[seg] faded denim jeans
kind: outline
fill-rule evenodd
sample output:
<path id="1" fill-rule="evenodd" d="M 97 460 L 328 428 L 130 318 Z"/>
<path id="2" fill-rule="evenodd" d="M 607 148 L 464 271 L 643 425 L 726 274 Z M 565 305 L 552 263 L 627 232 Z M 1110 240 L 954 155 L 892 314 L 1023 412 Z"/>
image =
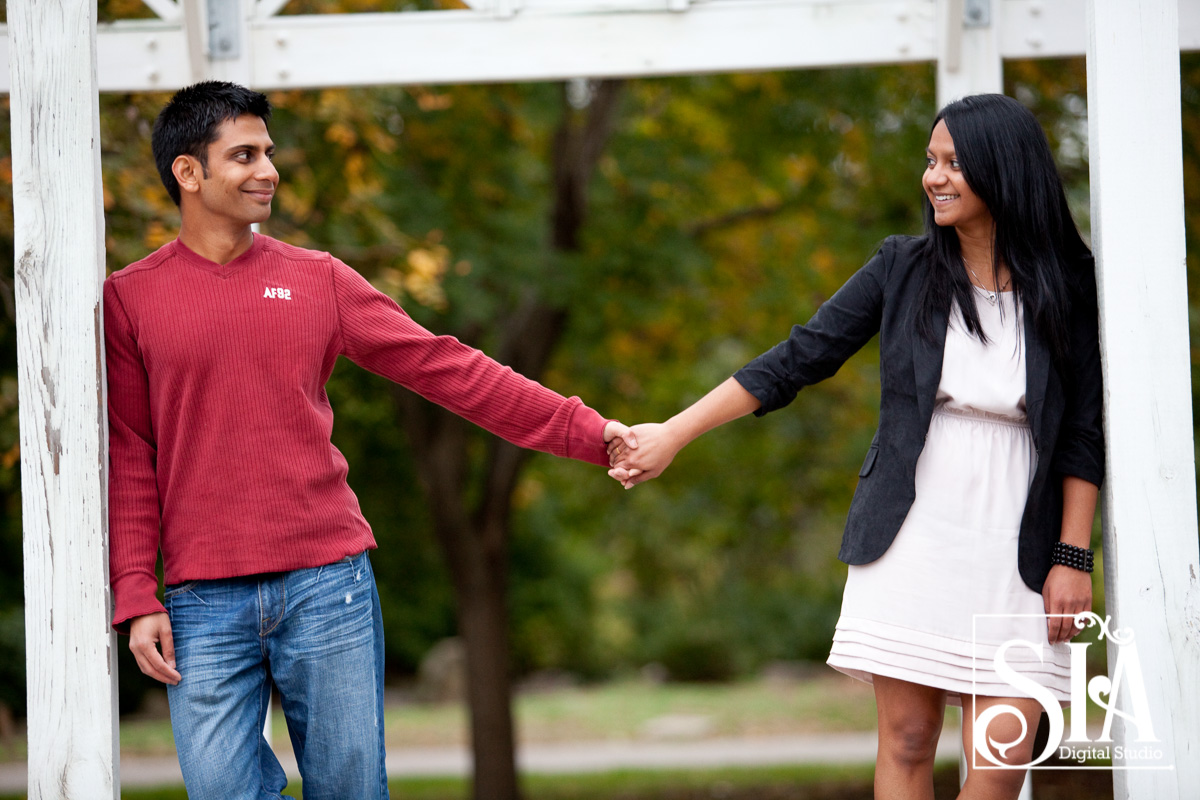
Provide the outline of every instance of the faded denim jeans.
<path id="1" fill-rule="evenodd" d="M 382 692 L 383 640 L 378 594 L 366 552 L 320 567 L 230 579 L 194 581 L 167 587 L 165 602 L 171 620 L 180 684 L 168 688 L 172 725 L 180 764 L 190 800 L 257 800 L 280 797 L 287 777 L 262 734 L 272 686 L 277 686 L 301 774 L 305 800 L 388 799 L 385 765 Z"/>

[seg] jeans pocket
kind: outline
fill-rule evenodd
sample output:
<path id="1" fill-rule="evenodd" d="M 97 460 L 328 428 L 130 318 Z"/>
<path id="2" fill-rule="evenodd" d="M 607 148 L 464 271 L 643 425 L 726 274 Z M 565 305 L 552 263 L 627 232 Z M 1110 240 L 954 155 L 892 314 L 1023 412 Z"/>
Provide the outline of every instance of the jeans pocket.
<path id="1" fill-rule="evenodd" d="M 185 583 L 166 586 L 164 590 L 164 599 L 168 600 L 182 593 L 192 591 L 197 585 L 196 581 L 185 582 Z"/>
<path id="2" fill-rule="evenodd" d="M 209 605 L 198 592 L 201 582 L 197 581 L 193 581 L 166 587 L 164 593 L 164 605 L 172 618 L 189 608 L 203 608 Z"/>
<path id="3" fill-rule="evenodd" d="M 314 569 L 313 580 L 320 581 L 323 577 L 328 578 L 327 573 L 331 570 L 342 570 L 348 568 L 352 571 L 361 573 L 361 569 L 357 569 L 361 560 L 365 555 L 366 551 L 361 551 L 355 554 L 345 556 L 338 560 L 321 566 Z"/>

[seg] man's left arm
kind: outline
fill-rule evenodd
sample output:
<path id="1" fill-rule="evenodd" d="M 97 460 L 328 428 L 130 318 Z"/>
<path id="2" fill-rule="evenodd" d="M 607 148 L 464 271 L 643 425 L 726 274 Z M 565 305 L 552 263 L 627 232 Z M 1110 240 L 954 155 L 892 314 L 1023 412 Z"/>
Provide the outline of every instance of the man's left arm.
<path id="1" fill-rule="evenodd" d="M 400 384 L 518 446 L 606 466 L 610 465 L 606 443 L 619 435 L 634 445 L 627 427 L 614 420 L 607 420 L 576 397 L 565 397 L 521 375 L 453 337 L 435 335 L 412 320 L 393 300 L 372 287 L 362 276 L 336 259 L 332 259 L 334 288 L 341 339 L 341 352 L 359 365 Z"/>

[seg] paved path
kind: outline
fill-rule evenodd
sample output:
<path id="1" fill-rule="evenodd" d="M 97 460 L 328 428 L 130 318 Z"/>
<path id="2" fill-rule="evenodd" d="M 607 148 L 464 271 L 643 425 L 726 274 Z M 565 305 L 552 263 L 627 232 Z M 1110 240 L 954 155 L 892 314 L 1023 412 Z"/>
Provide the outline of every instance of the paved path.
<path id="1" fill-rule="evenodd" d="M 762 738 L 706 739 L 690 741 L 611 741 L 529 745 L 521 749 L 518 759 L 522 772 L 540 774 L 598 772 L 626 769 L 681 769 L 741 766 L 870 763 L 875 759 L 876 735 L 872 732 Z M 426 776 L 460 776 L 469 773 L 470 753 L 460 747 L 390 749 L 386 757 L 389 777 Z M 122 758 L 121 785 L 129 788 L 182 784 L 178 763 L 173 757 L 151 758 Z M 4 764 L 0 766 L 0 793 L 22 792 L 26 787 L 25 764 Z M 960 741 L 956 729 L 946 728 L 938 747 L 938 759 L 957 759 Z M 280 760 L 290 778 L 299 777 L 295 761 L 289 751 Z"/>

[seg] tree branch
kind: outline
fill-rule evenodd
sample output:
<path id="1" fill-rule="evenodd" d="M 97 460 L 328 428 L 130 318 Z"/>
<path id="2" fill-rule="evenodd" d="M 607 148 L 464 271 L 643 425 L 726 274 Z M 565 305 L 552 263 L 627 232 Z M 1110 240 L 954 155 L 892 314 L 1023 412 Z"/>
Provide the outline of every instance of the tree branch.
<path id="1" fill-rule="evenodd" d="M 798 198 L 789 198 L 784 200 L 740 209 L 693 223 L 684 227 L 684 234 L 694 238 L 701 238 L 710 233 L 726 228 L 732 227 L 744 222 L 769 218 L 778 214 L 797 203 Z"/>

